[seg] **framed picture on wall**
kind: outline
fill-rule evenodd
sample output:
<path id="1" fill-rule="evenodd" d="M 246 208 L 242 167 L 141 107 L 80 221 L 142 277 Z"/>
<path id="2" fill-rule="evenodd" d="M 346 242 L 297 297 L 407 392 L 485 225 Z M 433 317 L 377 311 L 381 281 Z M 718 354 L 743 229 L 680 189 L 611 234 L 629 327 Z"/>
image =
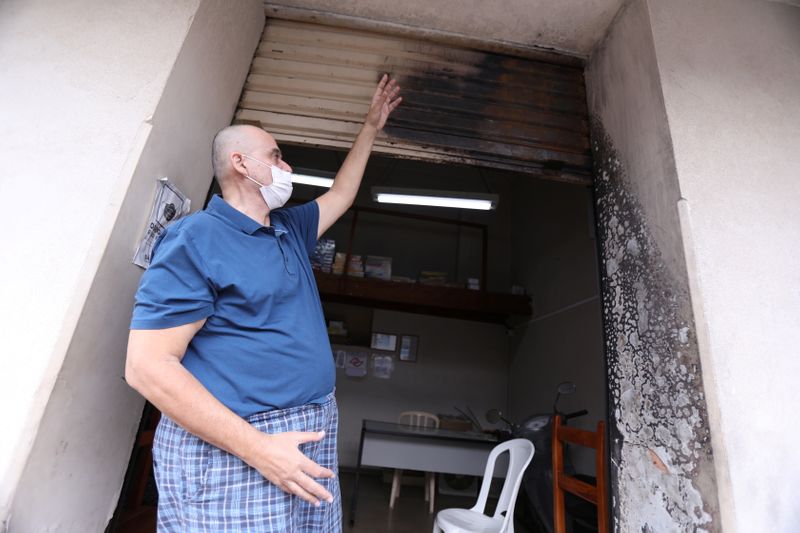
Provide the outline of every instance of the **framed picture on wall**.
<path id="1" fill-rule="evenodd" d="M 376 333 L 372 333 L 371 344 L 372 349 L 384 351 L 395 352 L 397 348 L 397 335 L 391 334 L 374 332 Z"/>
<path id="2" fill-rule="evenodd" d="M 418 336 L 408 335 L 401 335 L 399 347 L 399 360 L 407 362 L 417 362 L 418 341 L 419 342 Z"/>

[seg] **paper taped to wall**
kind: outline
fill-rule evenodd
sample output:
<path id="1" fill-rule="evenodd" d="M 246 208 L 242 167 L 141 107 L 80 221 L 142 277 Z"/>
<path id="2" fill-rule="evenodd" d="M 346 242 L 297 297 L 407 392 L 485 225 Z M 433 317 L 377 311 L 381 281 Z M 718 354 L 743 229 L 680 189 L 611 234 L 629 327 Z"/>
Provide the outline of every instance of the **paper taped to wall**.
<path id="1" fill-rule="evenodd" d="M 191 201 L 172 184 L 166 176 L 158 180 L 155 198 L 146 229 L 143 237 L 134 255 L 132 262 L 145 269 L 149 267 L 154 245 L 165 228 L 170 224 L 188 214 L 189 214 Z"/>

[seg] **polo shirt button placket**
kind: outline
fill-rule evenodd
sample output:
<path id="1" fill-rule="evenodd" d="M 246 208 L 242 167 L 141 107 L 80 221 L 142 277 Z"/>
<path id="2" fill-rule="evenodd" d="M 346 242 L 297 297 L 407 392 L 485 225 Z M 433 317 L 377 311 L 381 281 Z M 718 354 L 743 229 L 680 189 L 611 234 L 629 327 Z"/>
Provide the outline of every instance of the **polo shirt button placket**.
<path id="1" fill-rule="evenodd" d="M 294 275 L 294 272 L 290 269 L 289 258 L 286 252 L 282 243 L 284 232 L 278 231 L 274 231 L 273 236 L 275 239 L 282 256 L 286 272 L 290 275 Z"/>

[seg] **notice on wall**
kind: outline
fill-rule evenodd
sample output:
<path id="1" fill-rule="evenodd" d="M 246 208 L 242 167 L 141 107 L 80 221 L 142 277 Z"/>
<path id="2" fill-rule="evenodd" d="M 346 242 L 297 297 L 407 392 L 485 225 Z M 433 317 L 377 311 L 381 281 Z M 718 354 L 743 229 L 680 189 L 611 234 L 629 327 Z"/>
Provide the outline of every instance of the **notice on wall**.
<path id="1" fill-rule="evenodd" d="M 367 373 L 367 355 L 363 353 L 353 352 L 348 352 L 345 364 L 345 375 L 352 377 L 364 377 Z"/>
<path id="2" fill-rule="evenodd" d="M 167 226 L 186 215 L 190 213 L 190 200 L 165 177 L 158 180 L 155 199 L 144 235 L 134 255 L 132 262 L 144 269 L 148 268 L 151 260 L 153 249 L 158 238 Z"/>
<path id="3" fill-rule="evenodd" d="M 333 351 L 334 359 L 336 368 L 344 369 L 346 366 L 347 355 L 347 351 L 343 349 L 338 349 L 334 348 Z"/>
<path id="4" fill-rule="evenodd" d="M 392 355 L 378 354 L 372 354 L 372 373 L 375 378 L 390 379 L 394 369 L 394 359 Z"/>

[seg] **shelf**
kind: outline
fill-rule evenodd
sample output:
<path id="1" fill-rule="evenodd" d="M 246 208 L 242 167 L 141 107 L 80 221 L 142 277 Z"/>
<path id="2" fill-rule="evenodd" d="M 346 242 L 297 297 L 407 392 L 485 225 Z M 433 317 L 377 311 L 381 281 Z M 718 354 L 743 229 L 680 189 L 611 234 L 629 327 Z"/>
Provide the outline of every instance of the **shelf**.
<path id="1" fill-rule="evenodd" d="M 495 323 L 505 323 L 511 315 L 530 316 L 532 312 L 530 297 L 516 295 L 411 283 L 394 282 L 377 279 L 361 278 L 336 275 L 315 271 L 315 275 L 320 295 L 323 300 L 333 302 L 363 305 L 378 308 Z"/>

